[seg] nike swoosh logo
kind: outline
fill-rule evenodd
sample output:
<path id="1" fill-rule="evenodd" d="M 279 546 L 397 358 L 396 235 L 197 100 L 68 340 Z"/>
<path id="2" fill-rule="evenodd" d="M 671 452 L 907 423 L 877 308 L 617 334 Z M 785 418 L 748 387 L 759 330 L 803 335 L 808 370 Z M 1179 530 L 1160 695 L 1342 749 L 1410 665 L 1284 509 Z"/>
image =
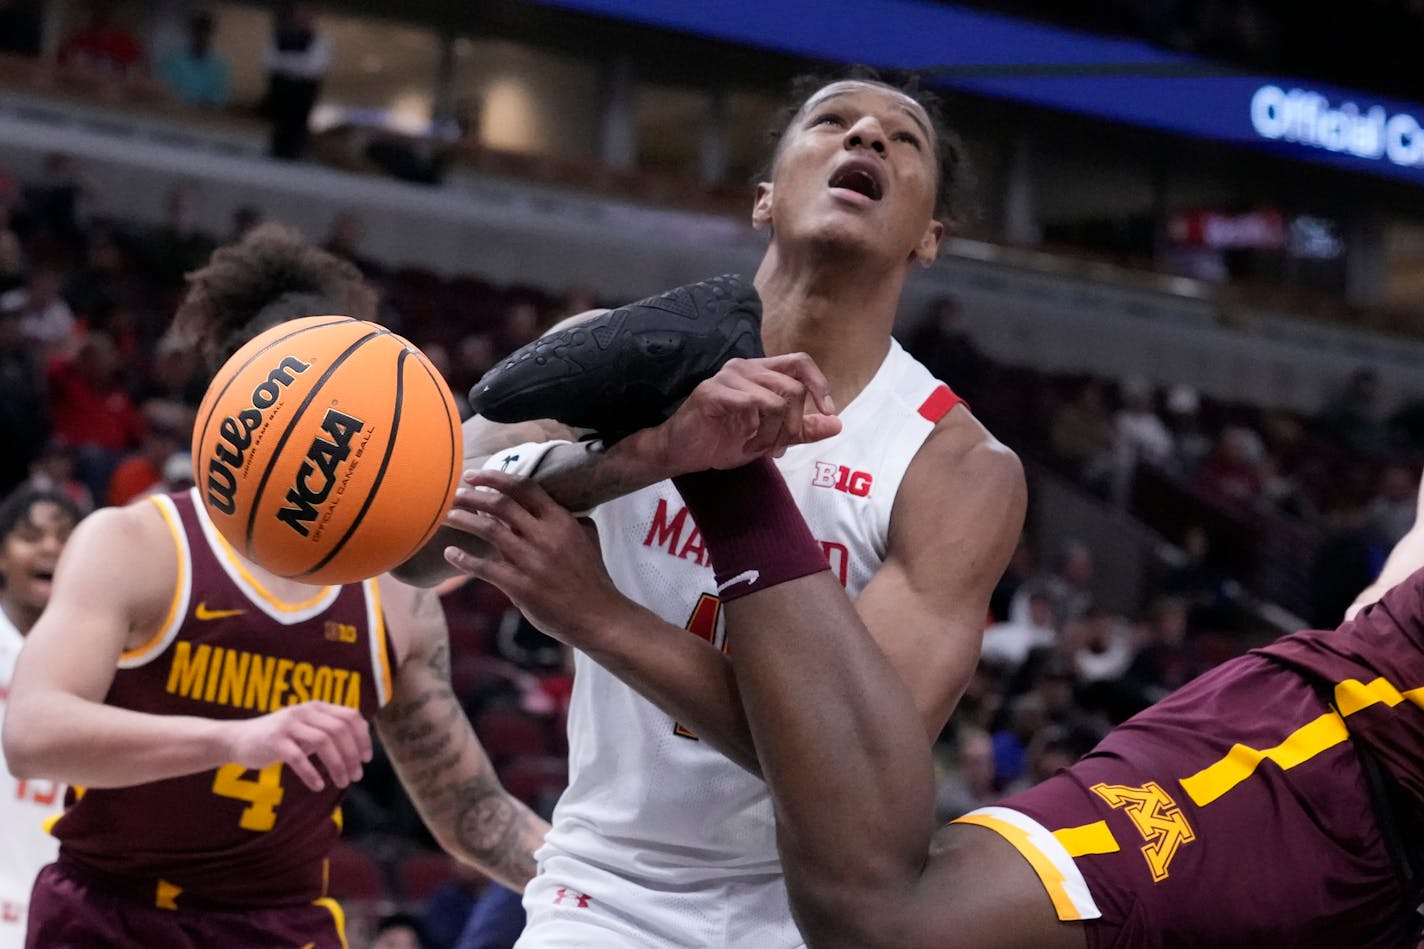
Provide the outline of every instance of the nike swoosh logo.
<path id="1" fill-rule="evenodd" d="M 200 602 L 194 612 L 195 619 L 202 621 L 215 620 L 237 616 L 245 613 L 246 609 L 220 609 L 216 610 L 208 608 L 205 602 Z"/>
<path id="2" fill-rule="evenodd" d="M 753 569 L 745 571 L 729 579 L 717 588 L 719 594 L 723 592 L 730 587 L 743 582 L 751 584 L 755 584 L 760 576 L 759 571 Z"/>

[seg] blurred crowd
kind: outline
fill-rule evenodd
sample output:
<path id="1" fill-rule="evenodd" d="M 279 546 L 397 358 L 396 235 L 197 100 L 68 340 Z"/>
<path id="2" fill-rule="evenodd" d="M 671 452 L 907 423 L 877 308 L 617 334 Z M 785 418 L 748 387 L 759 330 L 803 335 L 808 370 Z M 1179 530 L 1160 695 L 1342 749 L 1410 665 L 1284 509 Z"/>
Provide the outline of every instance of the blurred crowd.
<path id="1" fill-rule="evenodd" d="M 1248 645 L 1234 612 L 1243 587 L 1262 593 L 1280 551 L 1261 540 L 1285 529 L 1315 596 L 1301 615 L 1329 626 L 1412 521 L 1419 465 L 1420 409 L 1382 414 L 1372 373 L 1362 368 L 1337 398 L 1310 417 L 1214 403 L 1189 387 L 1051 375 L 997 364 L 980 353 L 953 298 L 937 301 L 903 338 L 908 348 L 959 391 L 992 430 L 1037 468 L 1071 479 L 1108 509 L 1131 513 L 1170 539 L 1178 553 L 1131 610 L 1109 610 L 1098 599 L 1095 551 L 1071 538 L 1048 550 L 1027 535 L 994 597 L 980 668 L 937 747 L 941 817 L 952 816 L 1036 782 L 1089 749 L 1107 728 Z M 26 481 L 60 488 L 85 507 L 124 503 L 146 492 L 180 489 L 193 481 L 188 445 L 206 374 L 192 350 L 166 334 L 185 276 L 217 246 L 264 219 L 260 208 L 239 209 L 227 234 L 204 234 L 193 225 L 199 193 L 179 182 L 168 195 L 166 221 L 152 228 L 97 215 L 80 161 L 55 153 L 35 181 L 0 174 L 0 438 L 0 493 Z M 566 781 L 565 715 L 571 680 L 563 649 L 532 628 L 495 589 L 474 581 L 447 593 L 455 686 L 506 787 L 547 814 Z M 346 805 L 346 844 L 332 867 L 336 894 L 370 910 L 352 923 L 371 930 L 352 945 L 451 947 L 484 884 L 437 853 L 388 764 L 378 756 Z M 558 318 L 602 303 L 581 289 L 494 285 L 474 275 L 445 276 L 420 268 L 391 266 L 364 254 L 362 217 L 347 209 L 333 215 L 323 245 L 352 261 L 383 294 L 382 320 L 415 341 L 436 362 L 459 397 L 497 359 L 538 335 Z"/>

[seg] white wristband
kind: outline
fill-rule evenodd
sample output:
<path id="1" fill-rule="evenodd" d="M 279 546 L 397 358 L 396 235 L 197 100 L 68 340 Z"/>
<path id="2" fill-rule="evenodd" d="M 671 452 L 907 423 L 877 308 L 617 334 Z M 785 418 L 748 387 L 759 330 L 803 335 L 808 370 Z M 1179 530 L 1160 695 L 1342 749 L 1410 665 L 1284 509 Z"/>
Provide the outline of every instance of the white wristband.
<path id="1" fill-rule="evenodd" d="M 484 469 L 503 471 L 519 477 L 533 478 L 548 452 L 557 446 L 573 444 L 567 440 L 549 440 L 551 441 L 525 443 L 497 451 L 489 457 L 482 467 Z"/>

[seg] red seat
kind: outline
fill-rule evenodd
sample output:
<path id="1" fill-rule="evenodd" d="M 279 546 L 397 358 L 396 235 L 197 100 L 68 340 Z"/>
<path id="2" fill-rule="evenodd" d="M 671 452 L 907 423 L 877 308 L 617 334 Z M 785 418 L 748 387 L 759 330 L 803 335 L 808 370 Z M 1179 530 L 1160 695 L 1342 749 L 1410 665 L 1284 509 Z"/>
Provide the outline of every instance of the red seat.
<path id="1" fill-rule="evenodd" d="M 522 756 L 549 754 L 552 744 L 550 730 L 544 722 L 516 708 L 504 706 L 495 706 L 481 713 L 473 723 L 476 733 L 490 758 L 498 765 Z"/>
<path id="2" fill-rule="evenodd" d="M 369 853 L 348 842 L 342 841 L 334 847 L 329 857 L 329 895 L 340 901 L 373 906 L 385 906 L 392 902 L 390 891 L 383 868 Z"/>
<path id="3" fill-rule="evenodd" d="M 453 858 L 440 852 L 410 854 L 399 863 L 397 873 L 397 887 L 402 901 L 406 903 L 421 903 L 428 899 L 442 886 L 456 877 L 457 871 Z"/>
<path id="4" fill-rule="evenodd" d="M 568 768 L 566 759 L 551 755 L 527 755 L 512 760 L 498 770 L 501 783 L 511 795 L 526 803 L 537 812 L 547 815 L 568 784 Z"/>

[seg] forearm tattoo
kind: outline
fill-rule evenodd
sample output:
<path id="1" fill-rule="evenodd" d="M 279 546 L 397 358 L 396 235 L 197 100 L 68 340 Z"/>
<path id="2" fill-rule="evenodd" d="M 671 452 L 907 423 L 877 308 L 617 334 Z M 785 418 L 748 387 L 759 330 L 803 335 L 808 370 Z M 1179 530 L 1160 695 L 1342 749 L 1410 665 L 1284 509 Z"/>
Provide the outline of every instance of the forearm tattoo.
<path id="1" fill-rule="evenodd" d="M 526 831 L 533 815 L 504 791 L 487 757 L 483 753 L 449 683 L 450 663 L 448 645 L 441 643 L 426 661 L 436 684 L 414 695 L 394 701 L 381 712 L 381 735 L 409 795 L 434 833 L 456 849 L 459 855 L 507 883 L 520 887 L 535 873 L 532 849 L 539 842 Z"/>

